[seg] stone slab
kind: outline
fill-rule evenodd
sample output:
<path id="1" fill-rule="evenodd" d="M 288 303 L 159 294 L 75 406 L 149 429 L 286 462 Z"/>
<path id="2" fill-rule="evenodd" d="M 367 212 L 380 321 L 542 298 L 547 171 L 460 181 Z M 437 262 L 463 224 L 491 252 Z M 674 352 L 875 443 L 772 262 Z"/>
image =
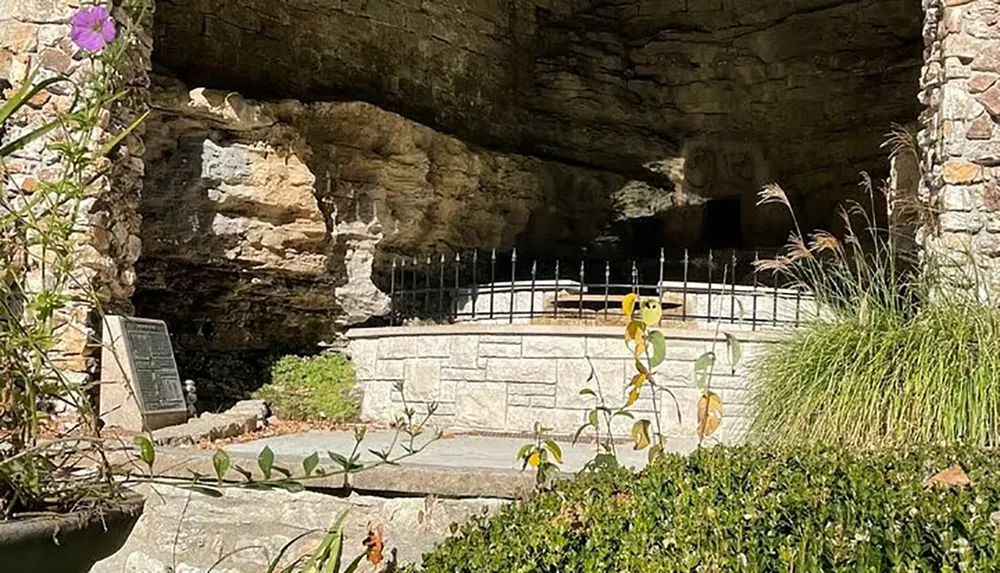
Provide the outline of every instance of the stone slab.
<path id="1" fill-rule="evenodd" d="M 396 558 L 399 564 L 419 562 L 422 555 L 450 534 L 450 524 L 463 522 L 475 515 L 495 511 L 507 501 L 493 498 L 445 498 L 430 496 L 381 496 L 355 492 L 348 495 L 330 495 L 313 491 L 291 493 L 279 490 L 261 491 L 228 488 L 222 497 L 214 498 L 165 485 L 142 486 L 137 490 L 146 497 L 146 509 L 122 550 L 95 566 L 91 573 L 205 573 L 211 569 L 215 573 L 260 573 L 267 570 L 270 562 L 288 542 L 305 533 L 306 537 L 293 544 L 281 566 L 316 547 L 332 523 L 346 511 L 344 526 L 344 554 L 349 560 L 364 552 L 363 541 L 370 527 L 382 527 L 386 559 Z M 371 573 L 377 569 L 363 561 L 358 573 Z M 240 551 L 216 565 L 220 557 L 236 550 Z"/>
<path id="2" fill-rule="evenodd" d="M 408 399 L 426 402 L 439 400 L 439 389 L 441 377 L 441 369 L 440 362 L 435 359 L 430 360 L 419 358 L 411 358 L 406 361 L 404 372 L 404 391 Z"/>
<path id="3" fill-rule="evenodd" d="M 506 384 L 490 382 L 478 383 L 459 382 L 456 386 L 455 393 L 456 415 L 455 420 L 459 427 L 481 429 L 501 430 L 505 428 L 506 401 L 507 397 Z"/>
<path id="4" fill-rule="evenodd" d="M 478 351 L 478 355 L 483 358 L 518 358 L 521 354 L 521 346 L 516 344 L 504 344 L 483 342 L 479 346 Z"/>
<path id="5" fill-rule="evenodd" d="M 522 356 L 530 358 L 534 357 L 551 358 L 564 358 L 583 357 L 586 353 L 586 342 L 584 338 L 571 336 L 524 336 L 522 344 Z"/>
<path id="6" fill-rule="evenodd" d="M 528 383 L 532 382 L 543 383 L 554 383 L 556 373 L 555 360 L 537 358 L 533 359 L 524 358 L 520 359 L 492 358 L 487 361 L 487 379 L 491 381 Z"/>
<path id="7" fill-rule="evenodd" d="M 101 419 L 108 425 L 135 432 L 157 429 L 186 422 L 188 414 L 185 398 L 166 325 L 164 321 L 109 315 L 104 318 L 102 345 L 102 368 L 100 391 L 100 405 Z"/>
<path id="8" fill-rule="evenodd" d="M 217 440 L 241 435 L 263 428 L 268 415 L 268 409 L 263 400 L 249 400 L 239 402 L 230 409 L 221 413 L 205 413 L 184 423 L 159 429 L 152 432 L 153 441 L 158 445 L 181 445 L 196 444 L 204 440 Z"/>

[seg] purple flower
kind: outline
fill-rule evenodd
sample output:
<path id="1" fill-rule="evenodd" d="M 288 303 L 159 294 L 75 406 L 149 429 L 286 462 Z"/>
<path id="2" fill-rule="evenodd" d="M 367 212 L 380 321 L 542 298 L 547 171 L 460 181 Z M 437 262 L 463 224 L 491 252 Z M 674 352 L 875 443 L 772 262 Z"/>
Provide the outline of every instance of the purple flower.
<path id="1" fill-rule="evenodd" d="M 75 13 L 71 20 L 71 40 L 78 46 L 90 52 L 97 52 L 101 50 L 109 43 L 115 39 L 116 31 L 114 23 L 107 9 L 102 6 L 94 6 L 89 8 L 82 8 Z"/>

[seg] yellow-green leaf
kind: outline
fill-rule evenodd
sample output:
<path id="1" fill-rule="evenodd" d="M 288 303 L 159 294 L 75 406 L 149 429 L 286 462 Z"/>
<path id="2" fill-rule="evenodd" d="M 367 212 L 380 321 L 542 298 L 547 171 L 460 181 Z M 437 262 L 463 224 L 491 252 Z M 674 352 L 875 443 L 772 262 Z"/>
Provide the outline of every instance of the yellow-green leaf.
<path id="1" fill-rule="evenodd" d="M 318 465 L 319 461 L 319 454 L 315 452 L 302 461 L 304 474 L 307 476 L 311 475 Z"/>
<path id="2" fill-rule="evenodd" d="M 524 444 L 517 454 L 516 459 L 520 460 L 524 459 L 533 446 L 533 444 Z"/>
<path id="3" fill-rule="evenodd" d="M 648 380 L 646 373 L 641 372 L 632 377 L 631 385 L 638 389 Z"/>
<path id="4" fill-rule="evenodd" d="M 634 342 L 641 339 L 646 327 L 644 323 L 639 321 L 632 321 L 627 325 L 625 339 L 629 342 Z"/>
<path id="5" fill-rule="evenodd" d="M 258 464 L 265 479 L 270 479 L 272 474 L 272 470 L 274 466 L 274 454 L 269 446 L 265 446 L 259 454 L 258 457 Z"/>
<path id="6" fill-rule="evenodd" d="M 666 353 L 666 343 L 664 335 L 659 331 L 651 331 L 648 336 L 648 342 L 652 349 L 652 353 L 650 359 L 650 367 L 655 368 L 664 362 Z"/>
<path id="7" fill-rule="evenodd" d="M 634 387 L 633 387 L 629 393 L 629 395 L 625 404 L 625 408 L 631 406 L 638 400 L 639 396 L 639 389 Z"/>
<path id="8" fill-rule="evenodd" d="M 644 449 L 649 446 L 650 442 L 649 431 L 650 421 L 643 419 L 635 422 L 631 430 L 631 437 L 634 443 L 634 449 L 638 451 Z"/>
<path id="9" fill-rule="evenodd" d="M 698 435 L 700 439 L 704 439 L 713 435 L 718 428 L 721 422 L 723 413 L 723 406 L 721 397 L 713 392 L 708 391 L 704 393 L 698 403 L 697 409 L 698 425 Z"/>
<path id="10" fill-rule="evenodd" d="M 636 359 L 640 358 L 645 352 L 646 344 L 644 339 L 641 336 L 635 339 L 635 343 L 633 349 L 633 354 Z"/>
<path id="11" fill-rule="evenodd" d="M 741 343 L 735 336 L 729 333 L 725 333 L 726 342 L 729 353 L 729 359 L 731 368 L 735 371 L 736 366 L 741 362 L 743 356 Z"/>
<path id="12" fill-rule="evenodd" d="M 642 320 L 646 325 L 651 326 L 658 324 L 662 316 L 662 310 L 660 302 L 654 299 L 644 299 L 641 304 L 641 314 Z"/>
<path id="13" fill-rule="evenodd" d="M 648 378 L 648 369 L 637 359 L 635 362 L 635 366 L 637 371 L 647 376 Z"/>
<path id="14" fill-rule="evenodd" d="M 710 351 L 699 356 L 695 362 L 695 372 L 708 372 L 715 362 L 715 353 Z"/>
<path id="15" fill-rule="evenodd" d="M 550 439 L 545 441 L 547 447 L 552 454 L 555 459 L 557 463 L 562 463 L 562 452 L 560 446 L 553 440 Z"/>
<path id="16" fill-rule="evenodd" d="M 146 434 L 140 434 L 135 436 L 134 441 L 139 448 L 140 452 L 140 458 L 151 470 L 155 460 L 155 449 L 152 441 Z"/>
<path id="17" fill-rule="evenodd" d="M 652 463 L 659 459 L 659 458 L 663 457 L 663 449 L 661 444 L 656 444 L 651 447 L 648 453 L 648 463 Z"/>
<path id="18" fill-rule="evenodd" d="M 638 298 L 638 295 L 634 293 L 629 293 L 631 294 L 626 295 L 622 301 L 622 309 L 624 316 L 629 317 L 633 315 L 636 302 Z"/>
<path id="19" fill-rule="evenodd" d="M 227 452 L 221 448 L 216 450 L 215 454 L 213 456 L 213 464 L 217 479 L 221 482 L 226 473 L 229 471 L 231 463 L 230 458 Z"/>

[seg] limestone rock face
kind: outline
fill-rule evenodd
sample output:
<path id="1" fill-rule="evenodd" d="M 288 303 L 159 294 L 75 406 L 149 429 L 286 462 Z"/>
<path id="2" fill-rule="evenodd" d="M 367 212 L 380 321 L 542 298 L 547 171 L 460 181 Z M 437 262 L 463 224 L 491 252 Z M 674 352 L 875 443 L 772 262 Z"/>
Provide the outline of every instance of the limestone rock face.
<path id="1" fill-rule="evenodd" d="M 616 217 L 616 196 L 634 184 L 618 174 L 481 149 L 366 103 L 248 102 L 237 94 L 187 88 L 173 80 L 160 77 L 151 95 L 154 112 L 147 123 L 146 188 L 141 208 L 143 252 L 135 304 L 140 315 L 166 319 L 177 339 L 177 355 L 183 375 L 199 381 L 199 396 L 210 404 L 238 396 L 259 380 L 258 364 L 268 353 L 307 349 L 334 340 L 341 329 L 388 313 L 387 283 L 380 277 L 395 254 L 467 253 L 474 248 L 556 252 L 595 240 Z M 645 185 L 653 196 L 671 192 Z"/>
<path id="2" fill-rule="evenodd" d="M 763 184 L 777 181 L 793 196 L 808 196 L 799 214 L 805 224 L 826 225 L 836 203 L 855 194 L 860 171 L 886 175 L 885 152 L 879 147 L 893 124 L 913 122 L 922 109 L 916 98 L 923 48 L 921 3 L 914 0 L 616 0 L 612 2 L 591 0 L 385 0 L 329 2 L 310 0 L 163 0 L 158 3 L 156 60 L 191 82 L 269 97 L 295 97 L 306 100 L 364 100 L 462 139 L 496 149 L 599 168 L 659 186 L 671 186 L 655 165 L 685 159 L 679 173 L 685 190 L 693 194 L 746 197 L 743 211 L 753 211 L 753 193 Z M 785 228 L 767 239 L 783 241 Z M 744 234 L 760 232 L 748 224 Z"/>

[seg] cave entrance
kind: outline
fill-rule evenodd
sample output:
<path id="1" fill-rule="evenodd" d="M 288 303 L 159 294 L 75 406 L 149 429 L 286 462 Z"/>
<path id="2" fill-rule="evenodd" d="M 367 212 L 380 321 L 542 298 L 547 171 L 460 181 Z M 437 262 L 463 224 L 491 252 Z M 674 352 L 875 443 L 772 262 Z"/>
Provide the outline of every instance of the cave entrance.
<path id="1" fill-rule="evenodd" d="M 779 206 L 755 207 L 757 191 L 765 184 L 779 183 L 797 208 L 803 230 L 837 229 L 836 205 L 869 196 L 857 186 L 862 171 L 878 180 L 888 175 L 884 139 L 893 124 L 914 123 L 922 108 L 916 97 L 923 58 L 923 13 L 920 0 L 789 0 L 782 2 L 705 2 L 695 11 L 682 2 L 470 2 L 460 11 L 452 0 L 424 0 L 418 3 L 326 3 L 309 0 L 187 0 L 159 3 L 153 21 L 155 114 L 147 123 L 146 189 L 142 197 L 142 245 L 134 303 L 139 315 L 165 319 L 178 337 L 179 363 L 185 376 L 214 380 L 220 388 L 251 377 L 234 371 L 220 355 L 303 348 L 382 312 L 370 279 L 386 294 L 403 275 L 392 255 L 408 255 L 405 280 L 424 299 L 446 308 L 449 285 L 528 280 L 536 260 L 539 278 L 631 286 L 633 269 L 643 285 L 663 279 L 716 282 L 733 250 L 740 262 L 730 274 L 746 284 L 745 262 L 783 244 L 792 225 L 787 210 Z M 213 104 L 226 118 L 185 104 L 192 88 L 221 89 Z M 490 263 L 491 249 L 504 253 L 519 248 L 517 264 Z M 233 91 L 259 101 L 242 103 Z"/>
<path id="2" fill-rule="evenodd" d="M 737 198 L 714 199 L 707 202 L 704 209 L 701 234 L 707 247 L 715 249 L 730 248 L 738 248 L 743 246 L 742 237 L 742 211 L 741 200 Z"/>

